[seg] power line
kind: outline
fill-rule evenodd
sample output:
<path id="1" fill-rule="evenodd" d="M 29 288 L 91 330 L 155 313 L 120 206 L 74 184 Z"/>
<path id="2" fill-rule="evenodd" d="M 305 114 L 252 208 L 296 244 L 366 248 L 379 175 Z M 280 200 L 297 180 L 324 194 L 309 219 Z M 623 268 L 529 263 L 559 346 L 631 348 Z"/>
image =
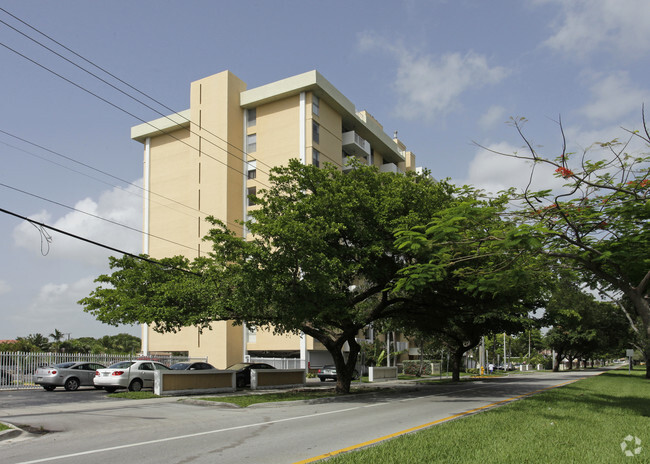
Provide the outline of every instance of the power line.
<path id="1" fill-rule="evenodd" d="M 54 155 L 85 167 L 89 169 L 132 186 L 144 192 L 146 192 L 193 211 L 196 211 L 207 216 L 209 214 L 198 209 L 185 204 L 181 202 L 163 195 L 144 188 L 138 185 L 87 164 L 48 148 L 23 138 L 0 129 L 1 133 L 50 153 Z M 4 143 L 6 145 L 18 150 L 77 173 L 131 194 L 134 194 L 117 185 L 109 183 L 48 159 L 14 146 Z M 236 228 L 241 229 L 241 225 L 228 222 L 228 224 Z M 155 203 L 170 208 L 170 206 L 151 200 Z"/>
<path id="2" fill-rule="evenodd" d="M 4 24 L 15 31 L 81 70 L 92 76 L 117 91 L 137 102 L 161 116 L 173 122 L 175 122 L 170 116 L 157 110 L 151 106 L 126 92 L 90 71 L 48 47 L 42 43 L 0 19 L 0 23 Z M 0 8 L 4 12 L 17 19 L 31 28 L 64 48 L 74 54 L 121 82 L 124 82 L 83 57 L 42 33 L 37 29 L 7 12 L 6 10 Z M 201 127 L 201 129 L 244 154 L 247 153 L 233 144 L 213 133 L 207 129 Z M 203 138 L 212 145 L 226 153 L 238 157 L 235 154 L 219 146 L 207 138 L 189 129 L 191 133 Z M 170 111 L 174 112 L 174 110 L 161 103 L 130 85 L 126 84 L 143 95 L 162 106 Z M 112 105 L 141 121 L 149 125 L 155 129 L 160 130 L 147 121 L 138 117 L 115 105 Z M 30 59 L 34 63 L 71 83 L 73 83 L 46 67 Z M 29 58 L 4 44 L 0 44 L 12 51 L 29 60 Z M 104 99 L 80 86 L 79 87 L 106 102 Z M 180 116 L 191 124 L 192 120 Z M 269 165 L 260 161 L 260 163 L 272 168 Z M 243 158 L 237 158 L 244 162 Z M 243 173 L 231 167 L 237 172 Z M 260 169 L 261 172 L 269 173 Z M 168 135 L 171 133 L 162 132 Z M 197 148 L 189 147 L 198 150 Z"/>
<path id="3" fill-rule="evenodd" d="M 48 202 L 97 219 L 137 232 L 144 235 L 143 231 L 127 225 L 84 211 L 75 208 L 53 200 L 16 188 L 0 182 L 0 186 L 4 187 L 35 198 Z M 187 248 L 193 251 L 198 251 L 198 250 L 189 246 L 167 239 L 148 233 L 148 236 L 171 243 L 175 245 Z"/>
<path id="4" fill-rule="evenodd" d="M 2 11 L 59 46 L 123 84 L 171 112 L 176 114 L 176 111 L 144 92 L 140 90 L 88 59 L 33 26 L 9 12 L 5 9 L 0 7 L 0 11 Z M 2 23 L 51 52 L 89 74 L 118 91 L 132 99 L 140 103 L 158 114 L 168 119 L 173 122 L 169 115 L 162 113 L 103 79 L 74 62 L 56 52 L 40 42 L 1 20 Z M 240 152 L 247 155 L 247 152 L 205 128 L 200 128 Z M 260 160 L 255 160 L 271 169 L 272 166 Z M 191 123 L 191 120 L 179 115 L 182 118 Z M 234 154 L 225 150 L 229 154 Z"/>
<path id="5" fill-rule="evenodd" d="M 42 222 L 37 221 L 2 208 L 0 208 L 0 212 L 22 219 L 30 223 L 62 234 L 91 244 L 103 248 L 137 259 L 161 266 L 167 268 L 202 277 L 203 275 L 192 271 L 180 268 L 166 266 L 155 260 L 136 255 L 132 253 L 95 241 L 80 236 L 49 225 Z"/>

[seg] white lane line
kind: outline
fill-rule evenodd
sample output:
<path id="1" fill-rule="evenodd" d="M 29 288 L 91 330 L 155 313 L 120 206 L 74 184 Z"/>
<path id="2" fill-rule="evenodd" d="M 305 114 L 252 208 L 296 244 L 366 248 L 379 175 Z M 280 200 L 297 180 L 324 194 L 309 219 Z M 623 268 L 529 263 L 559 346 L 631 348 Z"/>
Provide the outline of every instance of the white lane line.
<path id="1" fill-rule="evenodd" d="M 366 406 L 355 407 L 320 413 L 262 422 L 251 424 L 201 432 L 153 440 L 146 441 L 123 445 L 80 452 L 21 462 L 15 464 L 33 464 L 81 456 L 95 454 L 153 444 L 214 434 L 249 428 L 262 426 L 297 420 L 310 418 L 334 414 L 360 409 Z"/>

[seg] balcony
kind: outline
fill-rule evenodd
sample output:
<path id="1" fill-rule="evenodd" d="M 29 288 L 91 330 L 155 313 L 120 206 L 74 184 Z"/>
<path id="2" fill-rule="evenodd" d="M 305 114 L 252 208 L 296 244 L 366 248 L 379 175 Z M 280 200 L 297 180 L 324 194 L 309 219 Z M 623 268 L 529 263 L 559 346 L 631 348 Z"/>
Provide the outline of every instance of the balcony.
<path id="1" fill-rule="evenodd" d="M 397 165 L 393 163 L 385 163 L 380 166 L 380 169 L 379 167 L 380 172 L 390 172 L 395 173 L 399 172 Z"/>
<path id="2" fill-rule="evenodd" d="M 371 153 L 370 144 L 366 140 L 361 137 L 354 131 L 350 131 L 342 133 L 342 142 L 343 148 L 347 154 L 363 157 L 368 157 Z"/>

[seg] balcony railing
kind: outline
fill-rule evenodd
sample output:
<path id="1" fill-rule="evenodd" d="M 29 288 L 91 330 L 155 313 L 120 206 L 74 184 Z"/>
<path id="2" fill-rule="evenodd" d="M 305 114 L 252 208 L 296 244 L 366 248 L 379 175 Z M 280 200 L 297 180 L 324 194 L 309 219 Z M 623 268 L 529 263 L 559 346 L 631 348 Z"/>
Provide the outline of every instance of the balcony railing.
<path id="1" fill-rule="evenodd" d="M 342 134 L 342 145 L 346 152 L 352 155 L 359 156 L 367 156 L 371 154 L 370 145 L 366 140 L 361 137 L 354 131 L 349 131 Z"/>

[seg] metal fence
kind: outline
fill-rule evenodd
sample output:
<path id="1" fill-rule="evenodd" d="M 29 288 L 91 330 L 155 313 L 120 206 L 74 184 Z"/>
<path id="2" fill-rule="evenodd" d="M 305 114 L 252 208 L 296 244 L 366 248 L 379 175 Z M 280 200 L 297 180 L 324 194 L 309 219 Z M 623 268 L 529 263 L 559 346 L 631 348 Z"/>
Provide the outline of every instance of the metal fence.
<path id="1" fill-rule="evenodd" d="M 276 358 L 256 357 L 246 356 L 247 362 L 262 363 L 266 363 L 271 365 L 278 369 L 303 369 L 306 367 L 305 360 L 297 358 Z"/>
<path id="2" fill-rule="evenodd" d="M 0 390 L 27 389 L 42 388 L 34 383 L 33 375 L 38 367 L 46 366 L 66 362 L 93 362 L 108 366 L 120 361 L 137 360 L 147 359 L 160 362 L 168 366 L 177 362 L 196 361 L 207 361 L 207 358 L 190 358 L 186 356 L 147 356 L 103 354 L 59 353 L 27 352 L 0 352 Z"/>

